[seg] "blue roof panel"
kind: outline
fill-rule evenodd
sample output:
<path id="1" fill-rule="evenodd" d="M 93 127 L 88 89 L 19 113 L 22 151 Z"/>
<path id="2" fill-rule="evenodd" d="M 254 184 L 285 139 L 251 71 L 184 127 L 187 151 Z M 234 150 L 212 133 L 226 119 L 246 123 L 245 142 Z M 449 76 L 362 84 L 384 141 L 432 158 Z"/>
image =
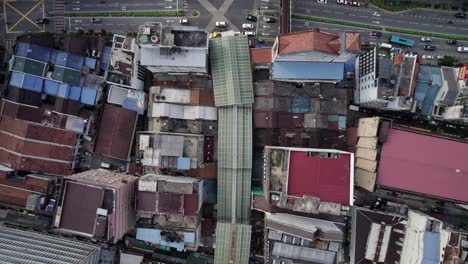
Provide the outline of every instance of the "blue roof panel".
<path id="1" fill-rule="evenodd" d="M 59 51 L 54 51 L 53 57 L 55 61 L 56 65 L 66 67 L 80 71 L 81 71 L 85 61 L 84 57 L 77 55 L 65 52 Z"/>
<path id="2" fill-rule="evenodd" d="M 315 62 L 297 62 L 281 61 L 273 63 L 273 79 L 292 80 L 342 80 L 344 76 L 344 63 L 337 63 Z"/>
<path id="3" fill-rule="evenodd" d="M 436 264 L 440 263 L 440 254 L 439 256 L 440 248 L 440 233 L 431 232 L 425 231 L 424 235 L 423 256 L 422 263 L 427 264 Z"/>
<path id="4" fill-rule="evenodd" d="M 178 157 L 177 160 L 177 169 L 186 170 L 190 169 L 190 163 L 191 159 L 186 157 Z"/>
<path id="5" fill-rule="evenodd" d="M 41 78 L 30 75 L 25 75 L 23 86 L 23 88 L 29 90 L 38 92 L 42 92 L 44 80 Z"/>
<path id="6" fill-rule="evenodd" d="M 13 72 L 13 70 L 11 73 L 10 80 L 9 84 L 12 86 L 20 88 L 24 87 L 23 86 L 23 85 L 25 74 L 17 72 Z"/>
<path id="7" fill-rule="evenodd" d="M 81 92 L 82 88 L 78 86 L 70 86 L 70 90 L 69 93 L 68 98 L 72 100 L 78 101 L 80 100 Z"/>
<path id="8" fill-rule="evenodd" d="M 69 98 L 70 90 L 70 86 L 68 84 L 62 83 L 59 88 L 58 94 L 57 96 L 67 99 Z"/>
<path id="9" fill-rule="evenodd" d="M 96 59 L 87 57 L 85 57 L 85 65 L 89 67 L 89 68 L 94 70 L 96 65 Z"/>
<path id="10" fill-rule="evenodd" d="M 44 87 L 45 94 L 46 93 L 50 95 L 57 96 L 57 95 L 59 91 L 60 83 L 53 81 L 49 80 L 45 80 Z"/>
<path id="11" fill-rule="evenodd" d="M 82 89 L 81 96 L 81 103 L 87 104 L 89 105 L 93 105 L 95 104 L 97 92 L 96 89 L 87 87 L 83 87 Z"/>
<path id="12" fill-rule="evenodd" d="M 105 46 L 103 52 L 102 59 L 101 57 L 100 69 L 105 71 L 106 70 L 107 70 L 110 58 L 111 50 L 112 50 L 111 47 Z"/>
<path id="13" fill-rule="evenodd" d="M 20 42 L 16 44 L 16 55 L 29 58 L 43 62 L 48 63 L 51 57 L 52 51 L 51 49 L 32 44 Z"/>

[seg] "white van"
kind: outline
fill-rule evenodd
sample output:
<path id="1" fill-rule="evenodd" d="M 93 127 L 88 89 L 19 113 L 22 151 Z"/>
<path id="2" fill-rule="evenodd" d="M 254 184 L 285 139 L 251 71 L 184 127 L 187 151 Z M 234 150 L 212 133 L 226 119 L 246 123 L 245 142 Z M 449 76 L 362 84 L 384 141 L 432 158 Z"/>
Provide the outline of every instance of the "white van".
<path id="1" fill-rule="evenodd" d="M 392 47 L 392 45 L 387 43 L 381 43 L 380 42 L 379 47 L 384 48 L 391 49 Z"/>
<path id="2" fill-rule="evenodd" d="M 463 46 L 457 48 L 458 53 L 459 52 L 464 53 L 468 53 L 468 47 L 461 47 Z"/>

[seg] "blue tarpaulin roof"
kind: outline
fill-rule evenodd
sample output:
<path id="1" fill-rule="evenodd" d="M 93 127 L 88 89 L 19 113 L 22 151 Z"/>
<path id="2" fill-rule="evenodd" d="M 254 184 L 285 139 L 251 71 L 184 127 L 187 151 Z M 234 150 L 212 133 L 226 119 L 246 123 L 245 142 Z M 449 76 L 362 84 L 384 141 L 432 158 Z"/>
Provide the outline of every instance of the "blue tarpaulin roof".
<path id="1" fill-rule="evenodd" d="M 9 84 L 16 87 L 25 89 L 38 92 L 42 92 L 43 86 L 45 81 L 41 78 L 26 74 L 16 72 L 12 72 L 11 75 L 10 82 Z"/>
<path id="2" fill-rule="evenodd" d="M 273 64 L 273 79 L 289 80 L 342 80 L 344 75 L 344 63 L 337 63 L 315 62 L 298 62 L 280 61 Z"/>
<path id="3" fill-rule="evenodd" d="M 431 115 L 432 107 L 439 91 L 441 86 L 441 72 L 439 67 L 421 66 L 417 81 L 414 97 L 415 101 L 422 105 L 421 114 L 426 115 Z"/>
<path id="4" fill-rule="evenodd" d="M 85 87 L 82 88 L 81 97 L 81 103 L 87 104 L 90 105 L 94 105 L 96 100 L 97 90 L 93 88 Z"/>
<path id="5" fill-rule="evenodd" d="M 91 69 L 95 69 L 96 63 L 96 59 L 87 57 L 85 57 L 85 65 L 89 67 Z"/>
<path id="6" fill-rule="evenodd" d="M 77 70 L 81 71 L 85 61 L 84 57 L 77 55 L 65 52 L 55 50 L 52 54 L 52 58 L 55 62 L 55 64 Z"/>
<path id="7" fill-rule="evenodd" d="M 103 70 L 107 70 L 110 58 L 111 51 L 111 47 L 105 46 L 103 52 L 102 59 L 101 57 L 100 69 Z"/>
<path id="8" fill-rule="evenodd" d="M 69 99 L 70 90 L 70 86 L 68 84 L 62 83 L 59 87 L 59 91 L 57 96 L 64 98 Z"/>
<path id="9" fill-rule="evenodd" d="M 43 62 L 48 63 L 51 56 L 52 50 L 48 48 L 32 44 L 20 42 L 19 41 L 16 45 L 16 55 L 29 58 Z"/>
<path id="10" fill-rule="evenodd" d="M 355 67 L 356 57 L 353 56 L 353 57 L 346 62 L 344 68 L 345 66 L 345 72 L 348 72 L 355 73 Z"/>
<path id="11" fill-rule="evenodd" d="M 306 113 L 310 111 L 310 98 L 308 97 L 300 97 L 296 98 L 291 98 L 291 112 L 294 113 Z"/>
<path id="12" fill-rule="evenodd" d="M 137 228 L 137 230 L 136 239 L 153 243 L 154 244 L 158 244 L 166 246 L 169 246 L 178 249 L 180 252 L 184 247 L 184 241 L 188 243 L 192 243 L 195 241 L 195 237 L 194 233 L 186 232 L 184 232 L 184 236 L 183 241 L 179 242 L 180 243 L 174 242 L 169 242 L 161 239 L 161 230 L 157 229 L 143 228 Z"/>
<path id="13" fill-rule="evenodd" d="M 422 263 L 427 264 L 439 264 L 440 262 L 440 233 L 431 232 L 425 231 L 424 235 L 423 256 Z"/>
<path id="14" fill-rule="evenodd" d="M 256 48 L 270 48 L 273 46 L 265 44 L 257 43 L 255 47 Z"/>
<path id="15" fill-rule="evenodd" d="M 177 162 L 177 169 L 186 170 L 190 169 L 190 163 L 191 159 L 186 157 L 178 157 Z"/>
<path id="16" fill-rule="evenodd" d="M 45 81 L 44 89 L 45 93 L 49 94 L 50 95 L 57 96 L 59 91 L 60 85 L 60 84 L 61 83 L 49 80 L 48 80 Z"/>
<path id="17" fill-rule="evenodd" d="M 128 109 L 136 112 L 141 115 L 144 114 L 145 109 L 142 107 L 140 102 L 135 98 L 133 98 L 125 97 L 122 106 L 122 108 Z"/>
<path id="18" fill-rule="evenodd" d="M 16 72 L 11 72 L 10 80 L 9 84 L 12 86 L 16 87 L 21 88 L 23 87 L 23 83 L 25 74 L 20 73 Z"/>

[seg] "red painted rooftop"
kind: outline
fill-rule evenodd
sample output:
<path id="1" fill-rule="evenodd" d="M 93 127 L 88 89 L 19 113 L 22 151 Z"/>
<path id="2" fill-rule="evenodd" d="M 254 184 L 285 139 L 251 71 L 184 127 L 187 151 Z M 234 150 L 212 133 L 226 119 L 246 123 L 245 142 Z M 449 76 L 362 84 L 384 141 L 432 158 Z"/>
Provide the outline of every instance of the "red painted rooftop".
<path id="1" fill-rule="evenodd" d="M 340 154 L 339 158 L 330 158 L 308 157 L 306 151 L 291 151 L 290 155 L 290 159 L 288 183 L 288 195 L 297 196 L 301 197 L 304 195 L 319 197 L 321 201 L 332 202 L 343 204 L 350 204 L 350 154 Z"/>
<path id="2" fill-rule="evenodd" d="M 453 200 L 468 202 L 468 194 L 467 190 L 468 182 L 468 144 L 431 136 L 414 133 L 395 129 L 391 129 L 382 150 L 380 161 L 378 179 L 378 184 L 384 187 L 388 187 Z"/>

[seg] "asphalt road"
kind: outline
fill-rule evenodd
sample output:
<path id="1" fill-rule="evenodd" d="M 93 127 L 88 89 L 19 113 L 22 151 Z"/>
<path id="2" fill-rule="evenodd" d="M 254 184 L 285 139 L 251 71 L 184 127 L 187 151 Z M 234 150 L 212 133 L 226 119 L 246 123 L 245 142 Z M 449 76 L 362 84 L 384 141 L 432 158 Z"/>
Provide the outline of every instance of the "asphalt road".
<path id="1" fill-rule="evenodd" d="M 441 33 L 465 36 L 468 35 L 468 19 L 456 19 L 453 12 L 414 10 L 408 12 L 395 14 L 391 13 L 383 12 L 372 7 L 355 7 L 336 4 L 335 0 L 331 0 L 326 4 L 320 4 L 313 0 L 293 0 L 292 14 L 299 15 L 306 15 L 338 20 L 389 27 L 407 29 L 429 32 Z M 448 24 L 449 19 L 453 21 L 453 24 Z"/>
<path id="2" fill-rule="evenodd" d="M 346 26 L 331 24 L 315 22 L 293 19 L 292 24 L 292 31 L 301 31 L 314 28 L 318 28 L 325 32 L 336 33 L 346 30 L 360 33 L 361 41 L 377 42 L 375 43 L 384 42 L 389 43 L 390 34 L 391 35 L 395 33 L 385 32 L 384 31 L 381 38 L 371 37 L 369 33 L 373 30 L 350 27 Z M 435 57 L 438 55 L 451 56 L 459 58 L 463 60 L 468 60 L 468 54 L 459 53 L 456 50 L 457 45 L 447 45 L 445 39 L 433 38 L 433 42 L 429 44 L 437 46 L 436 51 L 427 51 L 422 48 L 427 44 L 420 41 L 420 37 L 412 35 L 398 34 L 398 36 L 413 39 L 416 43 L 411 50 L 417 52 L 421 55 L 427 54 Z M 431 64 L 435 64 L 437 60 L 424 60 L 423 63 Z M 459 41 L 459 43 L 468 46 L 468 41 Z M 394 45 L 395 47 L 399 47 L 405 50 L 409 48 L 402 46 Z"/>
<path id="3" fill-rule="evenodd" d="M 157 10 L 172 11 L 179 10 L 183 9 L 183 0 L 130 0 L 132 1 L 124 0 L 111 0 L 113 1 L 105 0 L 65 0 L 65 12 L 108 12 L 112 11 L 116 12 L 121 11 L 153 11 Z"/>

